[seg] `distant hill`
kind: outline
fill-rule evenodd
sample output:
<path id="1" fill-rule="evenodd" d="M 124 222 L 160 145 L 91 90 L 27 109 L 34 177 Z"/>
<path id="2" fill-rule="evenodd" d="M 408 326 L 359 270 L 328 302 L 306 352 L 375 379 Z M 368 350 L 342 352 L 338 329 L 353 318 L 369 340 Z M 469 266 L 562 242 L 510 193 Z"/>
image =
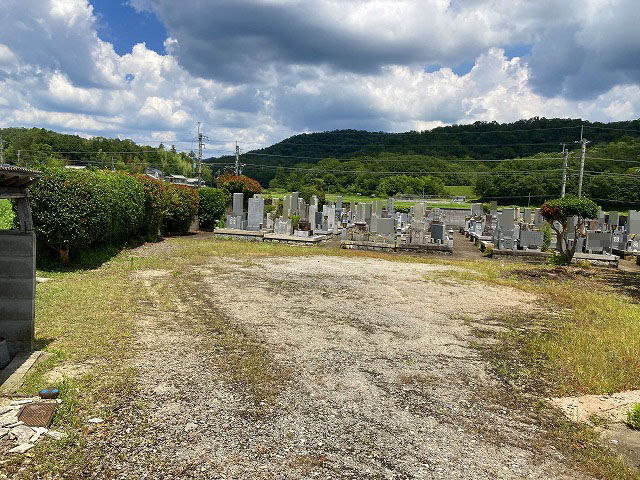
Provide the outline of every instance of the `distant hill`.
<path id="1" fill-rule="evenodd" d="M 281 166 L 288 169 L 301 165 L 317 164 L 320 159 L 333 158 L 342 160 L 354 158 L 366 164 L 376 162 L 376 158 L 396 157 L 400 161 L 404 158 L 416 160 L 417 156 L 452 160 L 463 159 L 494 160 L 527 157 L 540 153 L 560 153 L 562 143 L 572 144 L 580 139 L 581 129 L 584 125 L 584 136 L 591 142 L 590 147 L 624 138 L 640 138 L 640 120 L 606 123 L 585 121 L 580 119 L 549 119 L 536 117 L 526 120 L 520 120 L 512 123 L 478 122 L 467 125 L 455 125 L 419 132 L 393 133 L 346 130 L 295 135 L 269 147 L 245 153 L 240 159 L 247 165 L 242 172 L 257 179 L 266 187 L 276 175 L 276 167 Z M 234 157 L 226 156 L 208 159 L 214 171 L 226 162 L 233 163 Z"/>

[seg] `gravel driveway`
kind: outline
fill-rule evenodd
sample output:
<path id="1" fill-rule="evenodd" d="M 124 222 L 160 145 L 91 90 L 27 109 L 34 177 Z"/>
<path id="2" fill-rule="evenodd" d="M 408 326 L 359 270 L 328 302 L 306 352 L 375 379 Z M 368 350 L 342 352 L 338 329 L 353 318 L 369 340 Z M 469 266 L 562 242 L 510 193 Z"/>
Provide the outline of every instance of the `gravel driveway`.
<path id="1" fill-rule="evenodd" d="M 519 291 L 476 284 L 442 281 L 444 266 L 402 263 L 368 258 L 315 256 L 244 259 L 217 258 L 180 276 L 159 269 L 142 273 L 149 314 L 140 317 L 138 365 L 142 390 L 136 399 L 110 419 L 112 432 L 96 444 L 100 453 L 91 473 L 101 478 L 240 478 L 467 479 L 582 478 L 555 449 L 546 446 L 532 414 L 507 406 L 502 388 L 493 380 L 472 342 L 470 320 L 481 320 L 492 313 L 531 308 L 534 299 Z M 233 349 L 234 338 L 244 346 Z"/>

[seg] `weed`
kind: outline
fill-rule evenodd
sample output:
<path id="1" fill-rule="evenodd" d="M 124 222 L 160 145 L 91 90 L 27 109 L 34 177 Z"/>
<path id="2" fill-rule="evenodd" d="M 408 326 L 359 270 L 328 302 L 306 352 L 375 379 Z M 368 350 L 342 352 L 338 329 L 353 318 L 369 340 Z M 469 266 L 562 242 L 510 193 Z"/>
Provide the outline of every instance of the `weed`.
<path id="1" fill-rule="evenodd" d="M 634 429 L 640 430 L 640 403 L 635 404 L 633 408 L 627 412 L 627 417 L 626 421 L 627 425 Z"/>

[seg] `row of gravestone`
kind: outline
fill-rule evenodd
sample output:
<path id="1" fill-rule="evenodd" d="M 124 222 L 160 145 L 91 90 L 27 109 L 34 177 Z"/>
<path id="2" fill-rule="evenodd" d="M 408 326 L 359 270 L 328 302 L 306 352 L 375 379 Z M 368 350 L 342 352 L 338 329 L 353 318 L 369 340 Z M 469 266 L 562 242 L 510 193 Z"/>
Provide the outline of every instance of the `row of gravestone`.
<path id="1" fill-rule="evenodd" d="M 344 239 L 348 230 L 358 224 L 365 225 L 366 236 L 372 235 L 390 241 L 397 235 L 408 243 L 445 243 L 447 239 L 444 226 L 441 221 L 443 216 L 438 209 L 428 211 L 424 203 L 416 203 L 408 213 L 395 212 L 395 204 L 393 198 L 368 202 L 350 202 L 348 208 L 344 208 L 341 195 L 337 197 L 336 201 L 322 207 L 322 211 L 318 211 L 318 197 L 312 196 L 308 205 L 295 191 L 283 197 L 282 216 L 275 219 L 273 212 L 265 214 L 265 198 L 258 194 L 249 199 L 247 211 L 244 211 L 244 197 L 242 193 L 233 194 L 231 211 L 226 218 L 226 228 L 253 231 L 272 231 L 277 234 L 284 235 L 304 236 L 337 233 L 342 229 Z M 435 239 L 431 231 L 431 224 L 436 224 Z M 293 227 L 297 220 L 297 228 Z"/>
<path id="2" fill-rule="evenodd" d="M 544 234 L 540 229 L 545 222 L 540 213 L 540 208 L 533 210 L 526 207 L 522 213 L 519 208 L 506 208 L 498 213 L 496 203 L 492 202 L 489 214 L 484 214 L 481 204 L 471 204 L 471 215 L 465 227 L 466 231 L 473 234 L 483 240 L 490 240 L 498 249 L 513 250 L 517 249 L 528 250 L 540 250 L 543 244 Z M 613 249 L 630 252 L 640 252 L 640 212 L 631 210 L 627 216 L 622 216 L 617 212 L 606 213 L 602 211 L 598 213 L 598 218 L 587 220 L 585 226 L 585 237 L 578 237 L 576 248 L 577 252 L 610 254 Z M 575 240 L 575 232 L 570 232 L 568 236 L 570 248 Z M 578 219 L 575 218 L 569 224 L 574 231 Z M 560 251 L 559 238 L 552 245 Z M 561 231 L 561 226 L 556 223 L 555 228 Z"/>

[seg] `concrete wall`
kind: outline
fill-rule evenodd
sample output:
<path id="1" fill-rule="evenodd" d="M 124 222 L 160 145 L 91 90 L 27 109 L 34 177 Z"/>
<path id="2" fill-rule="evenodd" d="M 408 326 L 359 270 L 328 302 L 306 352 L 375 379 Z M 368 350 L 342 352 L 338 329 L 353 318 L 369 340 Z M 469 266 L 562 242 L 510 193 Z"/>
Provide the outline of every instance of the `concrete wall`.
<path id="1" fill-rule="evenodd" d="M 470 209 L 468 208 L 463 209 L 445 208 L 440 208 L 441 212 L 445 214 L 444 220 L 443 221 L 446 226 L 448 231 L 451 228 L 460 227 L 465 225 L 465 217 L 470 216 Z"/>
<path id="2" fill-rule="evenodd" d="M 35 311 L 35 234 L 16 231 L 10 231 L 0 230 L 0 337 L 4 337 L 7 341 L 9 350 L 12 356 L 21 351 L 31 351 L 33 347 L 34 321 Z"/>

